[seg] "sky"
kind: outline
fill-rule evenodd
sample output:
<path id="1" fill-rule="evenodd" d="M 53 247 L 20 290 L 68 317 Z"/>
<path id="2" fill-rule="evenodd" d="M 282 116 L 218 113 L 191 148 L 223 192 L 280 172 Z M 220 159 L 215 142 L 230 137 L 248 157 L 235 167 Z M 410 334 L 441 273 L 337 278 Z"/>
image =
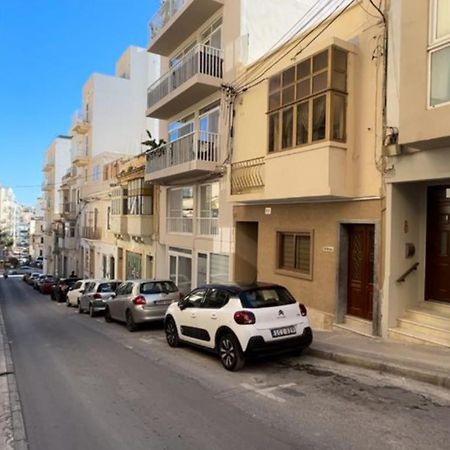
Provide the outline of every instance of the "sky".
<path id="1" fill-rule="evenodd" d="M 45 151 L 56 136 L 68 133 L 73 112 L 80 108 L 82 86 L 94 71 L 113 75 L 116 61 L 129 45 L 146 47 L 148 39 L 147 24 L 159 6 L 159 0 L 0 0 L 0 185 L 13 188 L 19 203 L 35 206 L 43 177 L 42 169 Z"/>

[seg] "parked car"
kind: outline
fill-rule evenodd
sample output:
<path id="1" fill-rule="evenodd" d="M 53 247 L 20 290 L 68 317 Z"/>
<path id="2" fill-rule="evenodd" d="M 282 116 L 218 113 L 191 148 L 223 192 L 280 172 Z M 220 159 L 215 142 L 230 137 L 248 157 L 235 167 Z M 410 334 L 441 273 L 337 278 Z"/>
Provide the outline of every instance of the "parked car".
<path id="1" fill-rule="evenodd" d="M 33 268 L 29 266 L 20 266 L 10 270 L 10 275 L 22 275 L 33 272 Z"/>
<path id="2" fill-rule="evenodd" d="M 78 313 L 88 312 L 91 317 L 95 316 L 100 312 L 104 312 L 106 307 L 106 301 L 114 295 L 115 295 L 117 289 L 122 282 L 118 280 L 102 280 L 90 282 L 85 288 L 85 292 L 79 297 L 78 308 Z"/>
<path id="3" fill-rule="evenodd" d="M 42 278 L 40 276 L 38 283 L 38 289 L 40 293 L 45 294 L 51 294 L 52 292 L 53 287 L 56 281 L 54 277 L 51 275 L 47 275 Z"/>
<path id="4" fill-rule="evenodd" d="M 71 287 L 80 279 L 72 276 L 68 278 L 61 278 L 57 280 L 53 287 L 51 295 L 52 299 L 58 302 L 65 302 L 66 300 L 69 289 Z"/>
<path id="5" fill-rule="evenodd" d="M 37 290 L 39 290 L 39 286 L 40 282 L 44 280 L 47 275 L 45 274 L 41 274 L 34 280 L 33 284 L 33 288 Z"/>
<path id="6" fill-rule="evenodd" d="M 165 329 L 167 341 L 170 346 L 175 347 L 184 342 L 197 345 L 218 353 L 224 367 L 228 370 L 235 371 L 243 367 L 246 357 L 257 355 L 292 351 L 299 352 L 310 345 L 312 341 L 312 333 L 307 316 L 307 311 L 304 305 L 297 302 L 287 289 L 280 285 L 259 283 L 247 286 L 238 284 L 229 285 L 221 284 L 199 287 L 178 302 L 170 305 L 165 318 Z"/>
<path id="7" fill-rule="evenodd" d="M 34 286 L 35 281 L 41 276 L 41 273 L 37 272 L 33 272 L 26 280 L 27 284 Z"/>
<path id="8" fill-rule="evenodd" d="M 78 281 L 68 290 L 66 298 L 66 304 L 68 307 L 72 306 L 77 307 L 78 305 L 80 296 L 84 293 L 87 285 L 91 282 L 96 281 L 93 279 L 82 279 Z"/>
<path id="9" fill-rule="evenodd" d="M 123 283 L 117 290 L 116 295 L 106 301 L 105 319 L 108 323 L 114 320 L 125 322 L 129 331 L 135 331 L 140 323 L 163 320 L 167 309 L 170 304 L 177 301 L 181 298 L 180 292 L 176 285 L 170 280 L 162 279 L 160 280 L 130 280 Z"/>

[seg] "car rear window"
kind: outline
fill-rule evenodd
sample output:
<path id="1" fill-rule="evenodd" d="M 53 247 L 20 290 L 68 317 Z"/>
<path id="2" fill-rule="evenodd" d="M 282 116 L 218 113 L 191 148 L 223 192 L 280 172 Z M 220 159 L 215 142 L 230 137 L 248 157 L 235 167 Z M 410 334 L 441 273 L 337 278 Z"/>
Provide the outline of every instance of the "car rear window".
<path id="1" fill-rule="evenodd" d="M 117 288 L 120 283 L 116 282 L 109 282 L 105 283 L 101 283 L 98 287 L 97 292 L 115 292 Z"/>
<path id="2" fill-rule="evenodd" d="M 244 306 L 248 308 L 256 308 L 275 307 L 295 303 L 296 301 L 286 288 L 278 287 L 269 287 L 267 288 L 263 287 L 241 292 L 240 296 Z"/>
<path id="3" fill-rule="evenodd" d="M 174 283 L 170 281 L 162 281 L 158 282 L 150 282 L 142 283 L 140 287 L 140 294 L 151 294 L 166 293 L 170 293 L 177 292 L 178 289 Z"/>

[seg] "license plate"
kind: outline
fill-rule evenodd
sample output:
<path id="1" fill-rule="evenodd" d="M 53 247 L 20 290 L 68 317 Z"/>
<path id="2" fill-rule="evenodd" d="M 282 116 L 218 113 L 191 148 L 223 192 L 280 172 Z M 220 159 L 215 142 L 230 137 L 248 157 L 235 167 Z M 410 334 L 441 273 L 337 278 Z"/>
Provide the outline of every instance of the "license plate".
<path id="1" fill-rule="evenodd" d="M 273 338 L 282 337 L 294 334 L 296 333 L 296 330 L 294 326 L 288 326 L 290 327 L 285 327 L 276 329 L 272 329 L 271 332 Z"/>
<path id="2" fill-rule="evenodd" d="M 153 303 L 156 305 L 168 305 L 172 303 L 172 300 L 158 300 Z"/>

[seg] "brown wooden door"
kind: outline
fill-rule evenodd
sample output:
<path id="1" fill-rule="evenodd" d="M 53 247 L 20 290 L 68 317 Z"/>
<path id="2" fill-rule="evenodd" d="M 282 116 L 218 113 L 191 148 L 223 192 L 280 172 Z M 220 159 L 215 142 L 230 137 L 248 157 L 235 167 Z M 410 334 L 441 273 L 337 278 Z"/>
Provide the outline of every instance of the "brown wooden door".
<path id="1" fill-rule="evenodd" d="M 429 187 L 428 192 L 427 223 L 426 265 L 425 300 L 434 300 L 448 302 L 450 303 L 450 185 L 445 186 L 437 186 Z"/>
<path id="2" fill-rule="evenodd" d="M 348 282 L 347 314 L 369 320 L 372 320 L 373 306 L 374 255 L 374 225 L 349 225 Z"/>

